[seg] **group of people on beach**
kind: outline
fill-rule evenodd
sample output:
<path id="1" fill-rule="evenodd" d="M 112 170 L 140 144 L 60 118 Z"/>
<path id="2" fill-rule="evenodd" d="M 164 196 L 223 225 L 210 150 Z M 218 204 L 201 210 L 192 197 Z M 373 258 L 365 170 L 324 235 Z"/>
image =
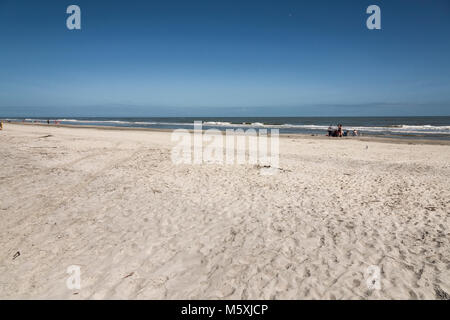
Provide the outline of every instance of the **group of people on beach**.
<path id="1" fill-rule="evenodd" d="M 0 130 L 3 130 L 3 125 L 4 123 L 2 119 L 0 122 Z M 43 123 L 45 122 L 35 120 L 31 120 L 31 123 Z M 52 120 L 55 125 L 61 124 L 60 123 L 60 121 L 56 120 Z M 47 119 L 46 122 L 49 126 L 51 124 L 51 120 L 49 119 Z M 22 122 L 25 123 L 25 119 L 23 119 Z M 7 123 L 11 122 L 8 120 L 6 120 Z"/>
<path id="2" fill-rule="evenodd" d="M 45 122 L 41 120 L 30 120 L 33 124 L 37 123 L 37 124 L 41 123 L 45 123 L 46 122 L 49 126 L 52 122 L 57 125 L 60 124 L 61 121 L 57 120 L 53 120 L 47 119 Z M 25 123 L 25 119 L 23 119 L 22 122 Z"/>
<path id="3" fill-rule="evenodd" d="M 334 129 L 332 125 L 329 126 L 327 132 L 327 136 L 334 137 L 342 137 L 349 136 L 351 133 L 351 136 L 358 136 L 359 134 L 357 130 L 355 130 L 355 129 L 350 132 L 349 130 L 343 130 L 342 124 L 338 124 L 336 129 Z"/>

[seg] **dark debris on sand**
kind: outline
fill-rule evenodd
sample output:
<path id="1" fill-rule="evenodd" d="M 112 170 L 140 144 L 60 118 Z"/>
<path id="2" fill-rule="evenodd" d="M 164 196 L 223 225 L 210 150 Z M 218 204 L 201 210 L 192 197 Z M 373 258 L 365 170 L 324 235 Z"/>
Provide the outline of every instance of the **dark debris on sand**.
<path id="1" fill-rule="evenodd" d="M 450 300 L 450 295 L 444 291 L 438 286 L 436 286 L 435 289 L 435 293 L 436 299 L 443 300 Z"/>

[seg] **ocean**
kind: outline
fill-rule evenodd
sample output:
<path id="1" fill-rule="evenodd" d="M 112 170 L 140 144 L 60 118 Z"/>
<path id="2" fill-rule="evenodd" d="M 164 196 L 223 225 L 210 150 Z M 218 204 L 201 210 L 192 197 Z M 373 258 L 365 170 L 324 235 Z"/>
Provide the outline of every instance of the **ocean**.
<path id="1" fill-rule="evenodd" d="M 203 121 L 203 129 L 215 128 L 221 130 L 229 129 L 268 128 L 279 129 L 280 133 L 292 133 L 318 135 L 325 135 L 329 126 L 335 127 L 339 124 L 343 124 L 343 129 L 351 131 L 356 130 L 362 135 L 373 135 L 387 137 L 442 139 L 450 140 L 450 116 L 441 116 L 437 117 L 194 117 L 98 117 L 52 118 L 41 117 L 37 118 L 4 118 L 3 121 L 19 121 L 45 123 L 49 120 L 53 123 L 57 121 L 61 124 L 101 126 L 171 129 L 193 129 L 193 121 Z"/>

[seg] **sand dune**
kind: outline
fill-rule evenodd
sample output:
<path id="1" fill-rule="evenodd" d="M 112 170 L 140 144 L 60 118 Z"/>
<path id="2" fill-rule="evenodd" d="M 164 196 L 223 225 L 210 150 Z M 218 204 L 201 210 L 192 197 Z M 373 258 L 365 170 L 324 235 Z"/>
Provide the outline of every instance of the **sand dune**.
<path id="1" fill-rule="evenodd" d="M 0 218 L 0 298 L 127 299 L 434 299 L 450 298 L 450 145 L 414 144 L 344 139 L 321 139 L 310 137 L 281 137 L 280 145 L 280 172 L 272 176 L 261 175 L 256 165 L 174 165 L 171 160 L 170 133 L 139 130 L 105 130 L 6 124 L 0 135 Z M 67 289 L 67 268 L 70 264 L 81 267 L 81 289 Z M 380 267 L 380 290 L 368 288 L 368 266 Z"/>

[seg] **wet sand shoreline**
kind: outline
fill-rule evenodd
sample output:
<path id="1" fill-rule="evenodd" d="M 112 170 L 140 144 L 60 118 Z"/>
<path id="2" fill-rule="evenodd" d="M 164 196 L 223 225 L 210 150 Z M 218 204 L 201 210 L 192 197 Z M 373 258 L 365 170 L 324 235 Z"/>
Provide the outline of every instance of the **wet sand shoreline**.
<path id="1" fill-rule="evenodd" d="M 450 140 L 438 139 L 431 139 L 415 137 L 401 136 L 397 137 L 376 135 L 367 135 L 356 137 L 343 137 L 339 138 L 326 136 L 325 133 L 323 135 L 294 133 L 279 133 L 280 138 L 305 139 L 329 139 L 344 140 L 348 139 L 361 141 L 374 142 L 394 143 L 401 144 L 411 144 L 415 145 L 418 144 L 441 145 L 450 145 Z M 105 130 L 132 131 L 143 131 L 166 132 L 172 132 L 176 129 L 152 128 L 128 127 L 107 126 L 89 125 L 50 124 L 36 123 L 29 123 L 15 122 L 11 121 L 10 124 L 15 124 L 31 126 L 56 127 L 65 128 Z M 193 129 L 186 129 L 192 133 Z M 270 130 L 268 132 L 270 136 Z"/>

